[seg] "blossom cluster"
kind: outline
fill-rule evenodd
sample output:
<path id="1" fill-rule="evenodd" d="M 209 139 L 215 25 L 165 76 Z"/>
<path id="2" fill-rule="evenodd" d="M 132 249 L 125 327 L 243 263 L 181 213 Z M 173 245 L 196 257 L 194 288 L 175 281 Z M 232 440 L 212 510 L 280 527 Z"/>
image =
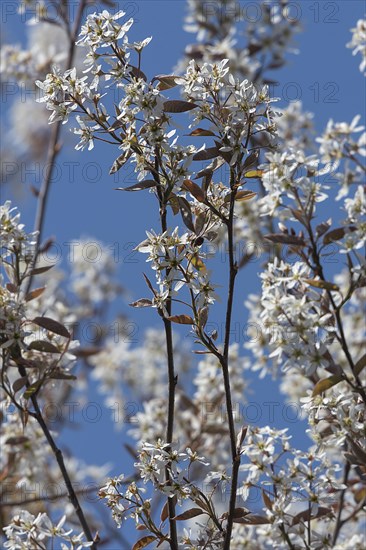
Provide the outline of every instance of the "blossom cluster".
<path id="1" fill-rule="evenodd" d="M 74 529 L 66 529 L 63 527 L 67 518 L 65 515 L 55 525 L 45 513 L 40 513 L 36 516 L 27 511 L 23 510 L 19 515 L 14 516 L 12 521 L 4 530 L 8 539 L 4 544 L 4 548 L 15 550 L 25 548 L 38 548 L 42 550 L 47 550 L 49 541 L 53 544 L 59 544 L 60 550 L 80 550 L 83 548 L 91 548 L 92 542 L 85 541 L 83 532 L 77 535 L 72 534 Z"/>

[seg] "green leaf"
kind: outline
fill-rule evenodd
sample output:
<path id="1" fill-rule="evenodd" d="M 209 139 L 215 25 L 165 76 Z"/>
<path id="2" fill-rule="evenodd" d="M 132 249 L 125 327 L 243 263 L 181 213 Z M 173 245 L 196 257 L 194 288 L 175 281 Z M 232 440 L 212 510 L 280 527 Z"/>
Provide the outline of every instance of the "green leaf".
<path id="1" fill-rule="evenodd" d="M 324 378 L 318 381 L 315 386 L 312 393 L 313 397 L 318 395 L 322 393 L 341 382 L 344 378 L 343 379 L 343 375 L 333 375 L 327 378 Z"/>
<path id="2" fill-rule="evenodd" d="M 48 376 L 48 378 L 52 379 L 69 380 L 77 380 L 77 378 L 76 376 L 69 373 L 58 371 L 53 371 L 55 372 L 51 372 Z"/>
<path id="3" fill-rule="evenodd" d="M 253 170 L 246 172 L 244 175 L 244 177 L 248 179 L 255 178 L 261 178 L 263 174 L 263 170 Z"/>
<path id="4" fill-rule="evenodd" d="M 23 395 L 23 398 L 28 399 L 41 387 L 43 381 L 39 380 L 27 388 Z"/>

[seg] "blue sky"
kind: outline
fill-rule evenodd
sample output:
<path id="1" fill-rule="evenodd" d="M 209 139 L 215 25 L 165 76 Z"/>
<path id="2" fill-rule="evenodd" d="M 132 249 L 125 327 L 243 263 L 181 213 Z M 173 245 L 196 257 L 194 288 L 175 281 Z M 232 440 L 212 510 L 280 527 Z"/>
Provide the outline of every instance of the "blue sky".
<path id="1" fill-rule="evenodd" d="M 158 213 L 152 195 L 145 193 L 125 193 L 114 191 L 115 187 L 134 183 L 133 173 L 128 169 L 119 171 L 117 180 L 108 175 L 110 166 L 118 154 L 113 148 L 96 146 L 91 152 L 76 152 L 71 147 L 76 137 L 70 136 L 67 140 L 67 146 L 58 159 L 57 177 L 52 187 L 45 227 L 44 236 L 55 236 L 63 257 L 67 256 L 69 241 L 82 237 L 95 237 L 118 252 L 118 267 L 122 284 L 127 290 L 128 302 L 147 295 L 142 273 L 149 270 L 144 257 L 132 253 L 134 246 L 144 239 L 145 230 L 159 227 Z M 322 1 L 293 2 L 304 31 L 295 36 L 296 45 L 300 51 L 299 55 L 288 54 L 288 65 L 272 74 L 281 83 L 275 90 L 274 96 L 287 95 L 289 99 L 302 99 L 304 110 L 313 112 L 316 131 L 321 132 L 329 119 L 350 122 L 357 113 L 364 115 L 365 82 L 358 69 L 359 61 L 345 46 L 351 39 L 350 29 L 366 12 L 366 3 L 361 0 L 343 0 L 334 2 Z M 156 74 L 170 73 L 187 44 L 194 41 L 194 36 L 183 31 L 182 25 L 187 3 L 183 1 L 159 1 L 118 2 L 118 8 L 135 18 L 136 23 L 129 34 L 131 40 L 139 40 L 152 35 L 153 40 L 144 52 L 143 69 L 150 78 Z M 81 426 L 64 434 L 64 442 L 87 460 L 97 463 L 116 462 L 116 473 L 123 470 L 122 462 L 123 456 L 121 435 L 114 432 L 107 409 L 103 409 L 103 416 L 98 423 L 81 421 Z M 285 418 L 290 409 L 284 412 L 281 398 L 275 385 L 268 379 L 253 383 L 254 392 L 250 399 L 257 402 L 278 402 L 274 422 L 279 427 L 289 427 L 295 438 L 295 443 L 304 444 L 303 432 L 296 429 L 296 422 Z M 234 320 L 241 323 L 244 316 L 243 302 L 247 294 L 259 290 L 259 263 L 242 272 L 239 278 Z M 130 309 L 122 298 L 114 304 L 113 310 L 125 312 L 138 326 L 140 337 L 147 326 L 160 326 L 156 311 Z M 19 16 L 13 15 L 6 19 L 6 41 L 23 42 L 26 30 Z M 25 191 L 19 204 L 23 221 L 31 230 L 35 208 L 35 198 Z M 268 406 L 259 421 L 262 425 L 271 422 Z M 14 198 L 11 188 L 5 187 L 2 191 L 2 199 Z M 90 388 L 90 401 L 103 402 L 94 389 Z M 226 264 L 217 265 L 219 279 L 223 275 Z M 244 10 L 248 2 L 240 2 Z M 256 415 L 254 407 L 248 414 Z M 286 97 L 280 105 L 286 105 Z"/>

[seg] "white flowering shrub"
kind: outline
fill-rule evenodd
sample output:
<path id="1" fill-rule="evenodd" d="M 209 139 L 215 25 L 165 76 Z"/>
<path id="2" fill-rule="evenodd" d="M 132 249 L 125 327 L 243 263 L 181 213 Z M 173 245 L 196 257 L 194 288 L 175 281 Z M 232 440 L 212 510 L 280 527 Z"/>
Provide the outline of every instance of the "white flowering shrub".
<path id="1" fill-rule="evenodd" d="M 300 102 L 281 110 L 269 90 L 267 72 L 284 65 L 299 26 L 287 15 L 288 1 L 262 2 L 263 19 L 238 35 L 235 1 L 208 3 L 188 1 L 187 31 L 197 33 L 198 44 L 189 45 L 174 74 L 146 75 L 143 55 L 152 38 L 130 43 L 128 34 L 134 22 L 123 10 L 103 9 L 86 15 L 87 2 L 81 0 L 74 21 L 68 20 L 64 2 L 56 2 L 52 13 L 43 2 L 20 2 L 21 14 L 32 8 L 38 29 L 56 27 L 56 41 L 34 42 L 28 50 L 6 45 L 1 48 L 1 70 L 4 78 L 34 85 L 42 92 L 38 101 L 49 113 L 50 134 L 43 128 L 39 139 L 48 142 L 47 168 L 41 188 L 35 191 L 38 203 L 34 232 L 27 233 L 16 208 L 8 201 L 0 209 L 2 274 L 0 292 L 1 401 L 4 412 L 0 436 L 4 450 L 1 458 L 3 547 L 15 549 L 147 548 L 194 549 L 362 549 L 364 544 L 366 489 L 366 401 L 364 336 L 366 211 L 364 186 L 365 178 L 366 135 L 358 115 L 349 123 L 330 120 L 321 136 L 314 135 L 311 113 L 303 113 Z M 75 149 L 91 151 L 102 140 L 113 148 L 115 161 L 104 169 L 113 175 L 126 165 L 132 166 L 136 182 L 117 191 L 149 193 L 155 201 L 159 227 L 144 227 L 147 236 L 135 249 L 146 261 L 146 293 L 129 305 L 144 312 L 148 307 L 155 313 L 161 329 L 148 329 L 140 345 L 110 336 L 106 320 L 113 301 L 122 293 L 111 251 L 94 240 L 95 256 L 103 249 L 102 261 L 87 261 L 82 251 L 88 240 L 73 241 L 71 271 L 42 263 L 42 254 L 53 241 L 43 242 L 43 226 L 62 127 L 68 126 L 76 136 Z M 57 440 L 67 422 L 50 423 L 45 410 L 62 406 L 71 395 L 87 396 L 87 387 L 95 382 L 108 408 L 123 407 L 131 394 L 142 402 L 141 410 L 134 411 L 126 446 L 133 458 L 122 473 L 108 477 L 109 467 L 97 467 L 61 450 Z M 235 409 L 247 401 L 249 373 L 277 378 L 285 400 L 301 408 L 308 449 L 298 449 L 288 428 L 250 425 Z M 244 348 L 232 339 L 233 306 L 245 287 L 241 274 L 255 252 L 237 255 L 237 243 L 246 240 L 263 251 L 258 294 L 245 295 L 250 339 Z M 207 245 L 227 250 L 227 281 L 222 293 Z M 358 21 L 348 47 L 365 58 L 365 21 Z M 85 321 L 99 323 L 92 347 L 83 342 L 82 325 Z M 219 295 L 224 296 L 223 331 L 212 328 Z M 92 482 L 93 499 L 84 506 L 76 486 Z M 330 244 L 342 261 L 339 273 L 326 263 Z M 194 339 L 185 347 L 179 340 L 179 325 L 188 326 Z M 43 484 L 64 489 L 44 496 L 36 488 Z M 327 214 L 330 202 L 340 210 L 335 222 Z M 326 182 L 330 172 L 338 184 L 335 193 Z M 286 245 L 290 253 L 285 262 L 280 253 Z M 259 182 L 259 192 L 251 190 L 252 181 Z"/>

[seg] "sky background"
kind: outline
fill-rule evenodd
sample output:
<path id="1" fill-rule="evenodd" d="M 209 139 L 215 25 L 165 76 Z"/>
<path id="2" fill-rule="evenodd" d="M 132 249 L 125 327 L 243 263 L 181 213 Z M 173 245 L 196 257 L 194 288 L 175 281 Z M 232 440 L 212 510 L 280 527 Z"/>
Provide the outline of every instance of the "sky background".
<path id="1" fill-rule="evenodd" d="M 72 149 L 78 138 L 69 134 L 67 124 L 63 129 L 66 146 L 57 161 L 57 176 L 52 186 L 43 236 L 55 236 L 61 261 L 67 259 L 69 241 L 82 238 L 96 238 L 116 252 L 121 283 L 126 288 L 126 295 L 113 305 L 113 312 L 124 312 L 137 327 L 137 345 L 141 345 L 144 328 L 151 326 L 161 326 L 155 310 L 133 310 L 126 303 L 148 295 L 141 271 L 150 272 L 144 256 L 133 252 L 133 248 L 144 239 L 145 231 L 159 227 L 158 213 L 153 196 L 147 193 L 124 193 L 115 191 L 115 187 L 135 184 L 134 174 L 130 167 L 119 171 L 117 179 L 107 174 L 118 153 L 113 147 L 96 145 L 92 152 L 79 152 Z M 288 65 L 272 74 L 280 83 L 273 95 L 284 98 L 279 105 L 286 106 L 290 100 L 302 99 L 304 110 L 313 112 L 315 128 L 319 134 L 323 131 L 329 118 L 350 122 L 357 113 L 364 115 L 365 82 L 359 71 L 360 56 L 355 57 L 345 46 L 351 39 L 350 29 L 366 13 L 366 4 L 361 0 L 292 2 L 297 17 L 301 19 L 303 31 L 295 36 L 296 47 L 301 51 L 298 55 L 288 54 Z M 195 41 L 195 36 L 182 30 L 187 4 L 183 1 L 150 1 L 118 2 L 118 7 L 136 20 L 129 34 L 130 41 L 139 40 L 152 35 L 154 39 L 144 51 L 142 68 L 150 79 L 157 74 L 170 73 L 183 53 L 185 46 Z M 79 413 L 74 424 L 62 437 L 64 443 L 87 461 L 98 464 L 115 463 L 114 474 L 124 471 L 125 456 L 121 432 L 114 432 L 109 413 L 95 388 L 91 386 L 88 399 L 101 404 L 102 418 L 97 422 L 89 421 Z M 294 420 L 292 411 L 283 407 L 283 399 L 269 378 L 259 381 L 253 376 L 253 395 L 248 398 L 256 404 L 247 413 L 253 420 L 263 402 L 278 403 L 274 419 L 270 418 L 269 407 L 262 407 L 258 422 L 262 425 L 272 424 L 280 428 L 288 427 L 294 436 L 294 443 L 302 446 L 306 444 L 302 427 Z M 235 337 L 244 353 L 242 331 L 245 321 L 244 301 L 250 292 L 259 292 L 260 261 L 239 273 L 233 323 L 239 323 L 239 338 Z M 40 185 L 40 178 L 32 176 L 25 165 L 22 170 L 21 193 L 13 191 L 10 186 L 1 187 L 2 201 L 11 198 L 22 212 L 22 221 L 30 231 L 33 225 L 36 201 L 29 191 L 29 183 Z M 17 2 L 2 2 L 3 42 L 20 42 L 25 44 L 27 28 L 13 9 Z M 216 264 L 215 280 L 225 276 L 227 265 L 225 258 Z M 240 2 L 244 12 L 252 2 Z M 9 102 L 1 105 L 4 112 L 13 98 L 8 98 Z M 1 138 L 5 143 L 8 137 L 3 130 Z M 214 313 L 219 317 L 223 303 Z M 187 333 L 181 338 L 189 342 Z"/>

